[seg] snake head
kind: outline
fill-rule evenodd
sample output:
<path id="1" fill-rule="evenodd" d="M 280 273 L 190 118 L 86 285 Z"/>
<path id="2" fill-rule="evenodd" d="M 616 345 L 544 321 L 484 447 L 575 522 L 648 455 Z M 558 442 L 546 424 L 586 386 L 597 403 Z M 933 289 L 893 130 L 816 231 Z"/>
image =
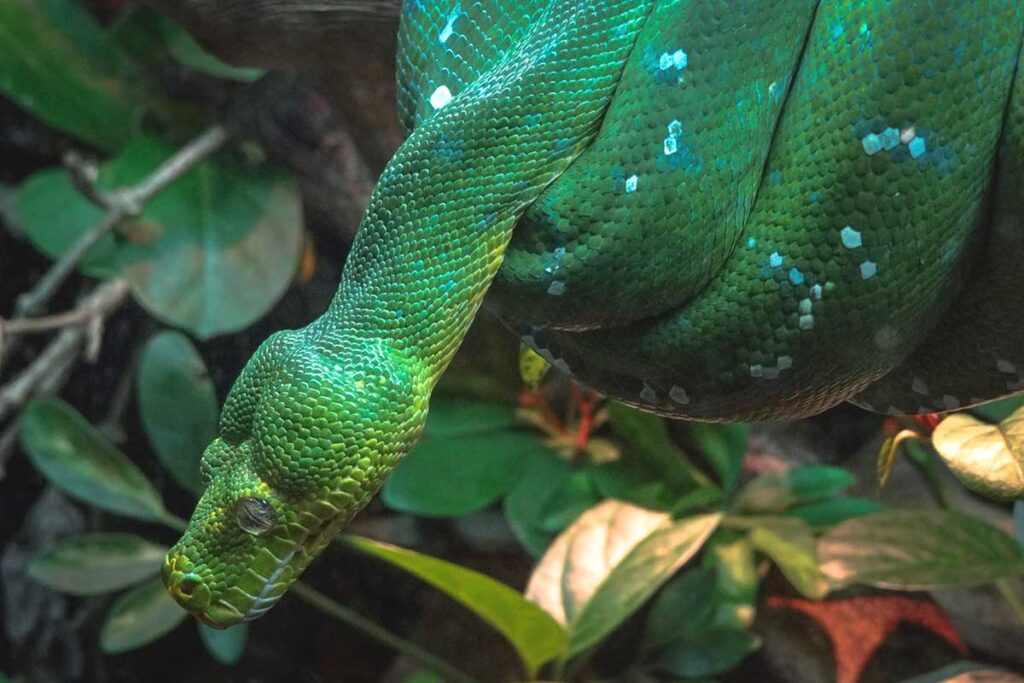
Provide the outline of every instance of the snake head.
<path id="1" fill-rule="evenodd" d="M 261 616 L 274 605 L 311 562 L 332 541 L 379 488 L 386 475 L 417 440 L 426 411 L 426 399 L 411 391 L 410 377 L 389 353 L 359 351 L 330 356 L 301 344 L 284 346 L 273 337 L 257 352 L 230 393 L 222 414 L 221 435 L 203 452 L 202 471 L 205 490 L 181 539 L 167 554 L 161 573 L 170 594 L 179 604 L 208 625 L 223 628 Z"/>

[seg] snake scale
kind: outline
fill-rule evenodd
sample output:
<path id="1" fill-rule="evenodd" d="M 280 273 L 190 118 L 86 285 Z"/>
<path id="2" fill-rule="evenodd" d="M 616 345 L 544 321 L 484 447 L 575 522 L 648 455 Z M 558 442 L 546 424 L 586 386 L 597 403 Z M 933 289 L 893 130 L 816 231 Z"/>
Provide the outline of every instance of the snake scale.
<path id="1" fill-rule="evenodd" d="M 186 531 L 164 561 L 163 577 L 174 599 L 209 624 L 224 627 L 265 613 L 312 560 L 367 502 L 422 432 L 430 394 L 484 300 L 556 368 L 617 399 L 667 416 L 726 421 L 796 418 L 848 401 L 889 414 L 949 410 L 1024 390 L 1024 308 L 1017 302 L 1024 278 L 1024 72 L 1020 67 L 1024 4 L 1017 0 L 525 0 L 405 0 L 399 37 L 399 113 L 408 135 L 379 180 L 347 261 L 338 293 L 326 313 L 304 329 L 275 333 L 257 350 L 226 399 L 218 438 L 206 449 L 202 465 L 206 489 Z"/>

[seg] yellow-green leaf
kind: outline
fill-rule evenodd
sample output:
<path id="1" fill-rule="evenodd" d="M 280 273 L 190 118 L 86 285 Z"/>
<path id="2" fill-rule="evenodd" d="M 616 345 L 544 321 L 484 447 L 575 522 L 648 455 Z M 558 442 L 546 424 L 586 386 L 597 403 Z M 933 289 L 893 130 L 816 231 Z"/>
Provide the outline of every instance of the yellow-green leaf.
<path id="1" fill-rule="evenodd" d="M 541 665 L 563 653 L 567 644 L 567 634 L 547 613 L 509 587 L 489 577 L 474 571 L 439 559 L 365 538 L 350 536 L 346 539 L 357 548 L 402 568 L 439 589 L 468 608 L 502 634 L 516 649 L 531 679 Z"/>
<path id="2" fill-rule="evenodd" d="M 126 533 L 94 533 L 62 539 L 42 552 L 29 565 L 29 575 L 48 586 L 72 595 L 96 595 L 126 588 L 157 574 L 167 549 L 135 535 Z"/>
<path id="3" fill-rule="evenodd" d="M 100 647 L 103 652 L 111 654 L 133 650 L 160 638 L 171 631 L 187 618 L 187 614 L 168 594 L 162 582 L 158 578 L 141 585 L 117 599 L 112 606 L 102 627 L 100 637 Z"/>

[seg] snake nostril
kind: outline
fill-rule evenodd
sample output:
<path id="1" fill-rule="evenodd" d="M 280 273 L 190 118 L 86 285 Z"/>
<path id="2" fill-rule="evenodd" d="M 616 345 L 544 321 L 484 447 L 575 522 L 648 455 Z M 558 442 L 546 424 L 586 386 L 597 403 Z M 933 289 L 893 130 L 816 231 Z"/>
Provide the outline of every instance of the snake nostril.
<path id="1" fill-rule="evenodd" d="M 178 592 L 185 597 L 190 597 L 194 594 L 197 584 L 197 583 L 194 579 L 186 577 L 181 580 L 178 586 Z"/>

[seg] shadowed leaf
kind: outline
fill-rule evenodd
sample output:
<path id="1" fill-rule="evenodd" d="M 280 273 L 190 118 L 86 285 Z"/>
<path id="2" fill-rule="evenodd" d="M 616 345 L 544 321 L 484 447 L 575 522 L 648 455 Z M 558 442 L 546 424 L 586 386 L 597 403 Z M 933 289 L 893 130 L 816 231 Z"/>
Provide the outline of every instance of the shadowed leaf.
<path id="1" fill-rule="evenodd" d="M 167 549 L 132 534 L 124 533 L 96 533 L 67 538 L 59 541 L 48 548 L 33 560 L 29 566 L 29 574 L 38 581 L 63 592 L 75 595 L 98 595 L 129 587 L 157 573 Z"/>
<path id="2" fill-rule="evenodd" d="M 163 332 L 151 338 L 143 349 L 137 380 L 137 390 L 140 416 L 147 435 L 162 464 L 184 488 L 196 493 L 201 490 L 199 461 L 204 449 L 217 434 L 218 404 L 214 388 L 201 357 L 188 339 L 178 332 Z"/>
<path id="3" fill-rule="evenodd" d="M 158 639 L 178 626 L 188 615 L 168 594 L 163 584 L 158 578 L 139 586 L 120 597 L 113 604 L 101 629 L 100 638 L 100 647 L 103 652 L 113 654 L 136 649 Z"/>
<path id="4" fill-rule="evenodd" d="M 57 488 L 82 501 L 114 513 L 151 521 L 160 520 L 166 513 L 159 494 L 141 471 L 119 450 L 69 405 L 58 399 L 47 398 L 33 400 L 22 414 L 21 442 L 33 465 Z"/>
<path id="5" fill-rule="evenodd" d="M 213 658 L 224 665 L 232 665 L 240 659 L 244 651 L 248 633 L 248 624 L 242 624 L 223 629 L 215 629 L 197 622 L 198 631 L 204 645 Z"/>

